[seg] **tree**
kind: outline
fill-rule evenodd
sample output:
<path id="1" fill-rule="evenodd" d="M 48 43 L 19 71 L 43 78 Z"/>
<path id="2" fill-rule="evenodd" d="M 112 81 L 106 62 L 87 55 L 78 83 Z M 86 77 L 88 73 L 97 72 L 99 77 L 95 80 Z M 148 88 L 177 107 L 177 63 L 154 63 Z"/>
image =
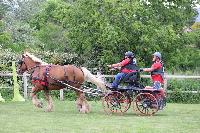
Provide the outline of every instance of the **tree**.
<path id="1" fill-rule="evenodd" d="M 39 39 L 42 43 L 44 45 L 40 46 L 42 49 L 43 50 L 58 51 L 67 52 L 67 45 L 68 41 L 67 36 L 67 29 L 65 28 L 65 24 L 61 23 L 65 21 L 62 20 L 66 18 L 66 11 L 68 6 L 69 5 L 64 2 L 50 1 L 48 3 L 43 6 L 43 11 L 31 19 L 29 23 L 31 27 L 35 29 L 35 33 L 34 36 Z"/>
<path id="2" fill-rule="evenodd" d="M 16 1 L 5 0 L 4 3 L 8 8 L 7 9 L 4 13 L 5 13 L 4 17 L 2 20 L 5 26 L 4 30 L 7 31 L 11 38 L 9 43 L 3 45 L 4 48 L 11 48 L 15 51 L 17 51 L 19 52 L 28 47 L 32 47 L 33 45 L 37 45 L 41 43 L 33 36 L 32 37 L 33 31 L 33 29 L 31 29 L 28 23 L 27 23 L 32 16 L 39 11 L 40 11 L 40 6 L 38 6 L 47 0 L 28 0 L 30 1 L 14 0 Z"/>
<path id="3" fill-rule="evenodd" d="M 2 2 L 4 1 L 0 1 L 0 20 L 3 18 L 6 12 L 8 7 L 7 6 L 7 5 Z"/>
<path id="4" fill-rule="evenodd" d="M 155 51 L 159 51 L 163 54 L 163 58 L 168 68 L 179 68 L 180 63 L 187 60 L 184 58 L 174 58 L 174 54 L 180 57 L 184 55 L 183 51 L 192 45 L 197 43 L 199 37 L 197 31 L 193 34 L 184 33 L 182 28 L 190 24 L 190 20 L 196 15 L 196 11 L 192 8 L 196 5 L 195 1 L 189 0 L 182 1 L 160 0 L 162 1 L 155 0 L 149 1 L 143 0 L 131 1 L 109 0 L 110 1 L 100 0 L 99 1 L 93 0 L 78 0 L 74 1 L 52 0 L 47 3 L 43 12 L 33 18 L 37 21 L 32 21 L 31 25 L 37 29 L 37 34 L 41 41 L 45 43 L 45 45 L 53 45 L 57 42 L 49 43 L 45 37 L 48 32 L 51 38 L 53 35 L 47 30 L 49 25 L 54 25 L 51 27 L 57 27 L 62 32 L 56 31 L 56 34 L 62 34 L 65 36 L 60 42 L 60 46 L 65 48 L 71 52 L 76 52 L 80 58 L 80 63 L 83 64 L 94 67 L 112 63 L 120 60 L 125 52 L 129 50 L 135 52 L 140 66 L 149 66 L 151 62 L 151 56 Z M 185 67 L 192 67 L 190 65 Z M 54 37 L 56 41 L 58 39 Z"/>
<path id="5" fill-rule="evenodd" d="M 9 33 L 5 31 L 5 27 L 4 23 L 2 19 L 3 19 L 8 7 L 1 1 L 0 4 L 0 44 L 1 46 L 5 44 L 8 44 L 10 42 L 11 38 L 11 37 Z"/>
<path id="6" fill-rule="evenodd" d="M 151 54 L 156 51 L 163 53 L 164 60 L 169 63 L 166 64 L 168 68 L 172 66 L 178 67 L 180 61 L 176 62 L 175 64 L 171 61 L 176 53 L 187 45 L 190 44 L 183 42 L 184 38 L 182 30 L 183 28 L 188 22 L 196 13 L 194 9 L 195 3 L 192 1 L 160 1 L 154 0 L 150 2 L 142 1 L 117 1 L 119 0 L 105 1 L 86 0 L 84 1 L 78 0 L 72 4 L 69 10 L 66 21 L 68 30 L 69 44 L 73 48 L 81 55 L 90 59 L 95 56 L 97 59 L 96 61 L 100 60 L 104 63 L 113 62 L 120 59 L 124 52 L 128 50 L 134 51 L 138 57 L 139 61 L 144 63 L 143 65 L 148 66 L 151 62 Z"/>

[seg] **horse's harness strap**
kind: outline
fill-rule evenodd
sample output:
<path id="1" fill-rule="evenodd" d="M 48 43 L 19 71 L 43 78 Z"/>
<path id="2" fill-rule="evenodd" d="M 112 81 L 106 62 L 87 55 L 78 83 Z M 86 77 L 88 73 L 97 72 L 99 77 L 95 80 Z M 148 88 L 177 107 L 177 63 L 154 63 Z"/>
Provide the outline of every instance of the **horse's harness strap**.
<path id="1" fill-rule="evenodd" d="M 27 70 L 27 72 L 32 73 L 31 71 L 32 71 L 36 70 L 34 69 L 40 66 L 38 65 L 36 65 L 32 67 Z"/>
<path id="2" fill-rule="evenodd" d="M 43 80 L 38 77 L 40 76 L 36 77 L 33 77 L 32 82 L 37 83 L 38 83 L 44 86 L 47 91 L 48 89 L 49 82 L 48 81 L 49 71 L 51 67 L 51 65 L 47 65 L 45 69 L 45 70 L 44 74 L 43 72 L 44 78 Z M 38 72 L 38 74 L 39 74 L 39 73 Z"/>
<path id="3" fill-rule="evenodd" d="M 76 79 L 75 75 L 76 77 L 74 67 L 73 65 L 73 78 L 74 78 L 73 80 L 75 83 Z"/>
<path id="4" fill-rule="evenodd" d="M 64 69 L 64 76 L 67 80 L 68 78 L 66 70 L 66 67 L 64 66 L 63 65 Z"/>
<path id="5" fill-rule="evenodd" d="M 43 85 L 47 88 L 45 89 L 49 89 L 46 87 L 49 85 L 48 81 L 47 77 L 48 78 L 50 67 L 51 69 L 51 65 L 50 65 L 46 66 L 46 67 L 44 75 L 44 79 L 45 85 Z"/>
<path id="6" fill-rule="evenodd" d="M 55 81 L 64 85 L 65 84 L 69 84 L 73 83 L 74 84 L 78 84 L 82 85 L 81 83 L 75 80 L 76 79 L 74 67 L 73 68 L 73 75 L 72 73 L 73 77 L 73 81 L 69 80 L 62 81 L 57 79 L 56 79 L 50 75 L 49 76 L 49 71 L 52 66 L 51 65 L 47 65 L 45 68 L 45 72 L 43 74 L 44 78 L 43 79 L 39 78 L 39 74 L 38 72 L 38 77 L 33 77 L 32 80 L 33 83 L 38 83 L 44 86 L 47 91 L 48 89 L 48 84 L 49 86 L 48 78 L 53 79 Z M 64 67 L 64 76 L 67 78 L 68 77 L 67 72 L 67 68 Z"/>
<path id="7" fill-rule="evenodd" d="M 32 83 L 38 83 L 44 86 L 48 85 L 45 83 L 47 82 L 38 78 L 33 78 Z"/>

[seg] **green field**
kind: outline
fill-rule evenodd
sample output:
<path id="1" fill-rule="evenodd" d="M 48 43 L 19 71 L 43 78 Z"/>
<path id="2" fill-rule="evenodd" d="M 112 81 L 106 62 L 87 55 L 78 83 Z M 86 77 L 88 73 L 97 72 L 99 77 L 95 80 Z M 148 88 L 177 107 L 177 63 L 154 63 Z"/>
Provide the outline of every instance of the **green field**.
<path id="1" fill-rule="evenodd" d="M 88 114 L 81 114 L 76 111 L 75 105 L 73 101 L 54 101 L 54 111 L 49 113 L 45 112 L 44 113 L 44 109 L 38 109 L 34 107 L 30 101 L 28 102 L 12 102 L 0 103 L 0 133 L 200 133 L 200 104 L 167 104 L 165 110 L 158 112 L 156 115 L 147 117 L 148 116 L 137 116 L 130 108 L 127 113 L 122 116 L 118 115 L 106 115 L 103 111 L 101 104 L 101 102 L 89 102 L 92 106 L 92 112 Z"/>

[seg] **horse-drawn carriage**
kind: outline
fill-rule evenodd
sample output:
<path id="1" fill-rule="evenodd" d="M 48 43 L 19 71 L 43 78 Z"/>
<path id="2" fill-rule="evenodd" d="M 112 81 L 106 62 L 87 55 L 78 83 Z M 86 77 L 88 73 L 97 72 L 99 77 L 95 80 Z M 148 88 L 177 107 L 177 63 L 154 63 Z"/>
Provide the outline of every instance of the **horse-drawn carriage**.
<path id="1" fill-rule="evenodd" d="M 82 91 L 86 94 L 93 97 L 101 97 L 102 103 L 104 110 L 107 114 L 115 113 L 118 114 L 118 113 L 122 114 L 128 111 L 132 104 L 133 106 L 133 111 L 140 115 L 151 115 L 155 114 L 158 110 L 163 110 L 163 109 L 166 105 L 166 97 L 163 97 L 160 90 L 154 89 L 145 89 L 145 86 L 141 83 L 140 78 L 140 73 L 138 70 L 137 72 L 133 72 L 126 75 L 121 81 L 121 82 L 125 84 L 123 86 L 119 85 L 118 88 L 112 88 L 108 85 L 105 87 L 109 90 L 105 92 L 104 92 L 99 89 L 92 89 L 85 86 L 82 86 Z"/>
<path id="2" fill-rule="evenodd" d="M 147 115 L 151 115 L 158 111 L 158 110 L 163 108 L 166 104 L 165 98 L 161 96 L 158 90 L 150 90 L 144 89 L 144 86 L 140 83 L 140 79 L 139 72 L 132 73 L 128 74 L 123 80 L 129 85 L 123 87 L 119 87 L 113 90 L 106 86 L 104 82 L 93 75 L 85 68 L 79 68 L 72 65 L 67 65 L 63 66 L 59 65 L 48 64 L 44 62 L 32 55 L 28 53 L 24 53 L 19 61 L 18 70 L 19 73 L 28 72 L 31 74 L 31 79 L 34 86 L 32 89 L 31 95 L 33 104 L 37 107 L 42 107 L 42 103 L 39 100 L 36 95 L 38 91 L 44 90 L 46 99 L 48 102 L 47 111 L 52 111 L 53 106 L 51 97 L 49 94 L 49 90 L 58 90 L 67 87 L 72 89 L 76 92 L 77 96 L 76 106 L 78 110 L 82 113 L 86 113 L 90 112 L 90 109 L 84 94 L 92 95 L 98 97 L 102 97 L 103 106 L 106 113 L 123 113 L 127 111 L 130 107 L 132 102 L 133 103 L 135 110 L 141 114 Z M 102 89 L 92 89 L 86 86 L 82 86 L 84 81 L 88 81 L 93 83 Z"/>
<path id="3" fill-rule="evenodd" d="M 151 115 L 155 114 L 158 110 L 162 110 L 166 105 L 166 98 L 161 95 L 160 90 L 152 89 L 145 89 L 144 85 L 141 84 L 140 79 L 140 73 L 138 72 L 134 72 L 127 74 L 122 80 L 122 82 L 124 82 L 128 84 L 128 85 L 123 86 L 119 86 L 118 88 L 113 89 L 104 96 L 102 100 L 103 104 L 104 110 L 106 113 L 123 113 L 127 111 L 131 106 L 132 103 L 133 105 L 133 110 L 137 113 L 143 115 Z"/>

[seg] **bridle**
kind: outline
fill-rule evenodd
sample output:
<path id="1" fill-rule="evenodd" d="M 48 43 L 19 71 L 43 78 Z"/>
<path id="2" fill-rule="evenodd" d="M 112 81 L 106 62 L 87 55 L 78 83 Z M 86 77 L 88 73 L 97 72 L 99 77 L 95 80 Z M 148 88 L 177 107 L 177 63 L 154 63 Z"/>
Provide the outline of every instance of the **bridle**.
<path id="1" fill-rule="evenodd" d="M 18 64 L 21 66 L 17 69 L 21 70 L 22 65 L 24 64 L 26 68 L 25 72 L 23 69 L 23 73 L 26 72 L 28 72 L 37 67 L 39 67 L 39 65 L 36 65 L 30 68 L 29 69 L 25 61 L 24 60 L 25 57 L 22 58 L 22 59 L 18 61 Z"/>

